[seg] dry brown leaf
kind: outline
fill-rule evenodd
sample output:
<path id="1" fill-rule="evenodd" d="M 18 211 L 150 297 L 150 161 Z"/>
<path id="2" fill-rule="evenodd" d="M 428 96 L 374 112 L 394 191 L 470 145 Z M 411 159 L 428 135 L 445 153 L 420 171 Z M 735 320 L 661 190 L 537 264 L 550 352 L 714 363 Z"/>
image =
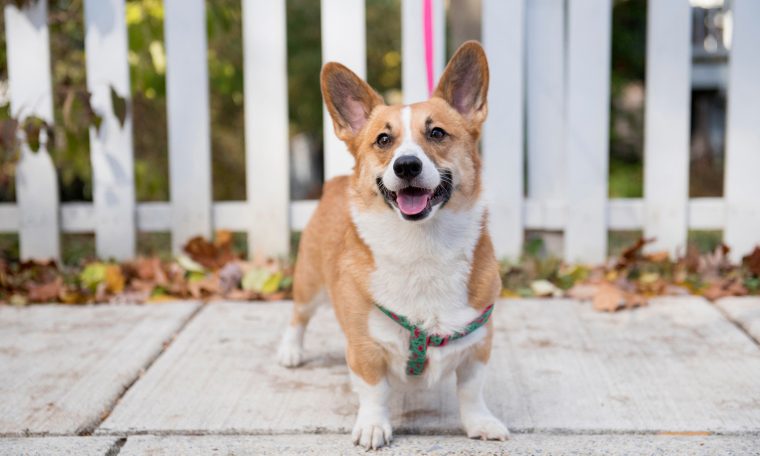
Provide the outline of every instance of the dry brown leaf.
<path id="1" fill-rule="evenodd" d="M 714 252 L 706 254 L 700 257 L 698 272 L 705 280 L 710 280 L 720 278 L 723 274 L 723 272 L 731 268 L 730 260 L 729 260 L 728 255 L 730 248 L 723 243 L 716 248 Z"/>
<path id="2" fill-rule="evenodd" d="M 641 251 L 646 244 L 653 242 L 656 238 L 650 238 L 648 239 L 641 237 L 635 243 L 624 250 L 623 251 L 620 256 L 615 267 L 618 269 L 623 269 L 635 263 L 640 258 Z"/>
<path id="3" fill-rule="evenodd" d="M 598 311 L 610 312 L 614 312 L 621 309 L 625 306 L 625 292 L 610 283 L 601 283 L 598 287 L 595 295 L 592 300 L 593 308 Z"/>
<path id="4" fill-rule="evenodd" d="M 743 257 L 742 263 L 755 277 L 760 277 L 760 246 L 756 246 L 753 251 L 749 254 Z"/>
<path id="5" fill-rule="evenodd" d="M 198 299 L 212 295 L 220 294 L 220 287 L 219 276 L 215 275 L 208 275 L 201 279 L 189 281 L 187 287 L 192 297 Z"/>
<path id="6" fill-rule="evenodd" d="M 121 293 L 124 289 L 125 285 L 125 278 L 123 274 L 119 265 L 113 264 L 109 264 L 105 270 L 106 273 L 104 283 L 106 287 L 106 291 L 110 293 L 115 294 Z"/>
<path id="7" fill-rule="evenodd" d="M 732 278 L 726 278 L 711 282 L 708 286 L 702 293 L 705 298 L 712 301 L 725 297 L 734 296 L 742 296 L 747 294 L 747 290 L 741 282 Z"/>
<path id="8" fill-rule="evenodd" d="M 654 252 L 644 255 L 644 259 L 651 262 L 659 263 L 663 263 L 669 261 L 670 257 L 669 252 L 665 251 L 658 251 Z"/>
<path id="9" fill-rule="evenodd" d="M 647 301 L 645 297 L 639 294 L 628 292 L 616 285 L 604 282 L 599 285 L 597 292 L 592 301 L 594 310 L 605 312 L 615 312 L 624 309 L 630 309 L 646 305 Z"/>
<path id="10" fill-rule="evenodd" d="M 226 230 L 216 230 L 214 240 L 214 245 L 219 249 L 227 249 L 232 247 L 233 235 L 232 231 Z"/>
<path id="11" fill-rule="evenodd" d="M 566 292 L 567 296 L 571 298 L 584 301 L 588 301 L 594 299 L 599 289 L 599 284 L 583 283 L 577 283 Z"/>
<path id="12" fill-rule="evenodd" d="M 183 249 L 192 259 L 206 268 L 213 271 L 222 267 L 227 263 L 237 258 L 231 248 L 231 237 L 228 244 L 218 246 L 199 236 L 189 240 Z"/>
<path id="13" fill-rule="evenodd" d="M 28 287 L 28 299 L 33 302 L 46 302 L 57 301 L 62 290 L 63 284 L 63 280 L 59 277 L 50 282 L 42 284 L 33 284 Z"/>
<path id="14" fill-rule="evenodd" d="M 689 273 L 698 273 L 700 266 L 700 253 L 697 247 L 693 245 L 689 245 L 687 248 L 686 254 L 680 261 Z"/>

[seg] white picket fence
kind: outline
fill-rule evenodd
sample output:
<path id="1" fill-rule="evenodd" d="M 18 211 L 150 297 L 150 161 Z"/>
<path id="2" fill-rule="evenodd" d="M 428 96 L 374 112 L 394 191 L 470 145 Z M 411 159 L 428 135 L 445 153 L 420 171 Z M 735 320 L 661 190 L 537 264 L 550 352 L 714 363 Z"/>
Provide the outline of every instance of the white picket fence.
<path id="1" fill-rule="evenodd" d="M 525 229 L 563 230 L 567 260 L 600 261 L 606 256 L 608 230 L 637 230 L 658 238 L 652 248 L 678 252 L 684 248 L 688 229 L 722 230 L 736 260 L 760 241 L 760 38 L 760 0 L 733 0 L 734 20 L 729 79 L 725 198 L 688 198 L 691 47 L 691 16 L 689 0 L 650 0 L 648 10 L 644 199 L 607 199 L 611 0 L 483 0 L 483 40 L 491 64 L 490 113 L 483 140 L 485 190 L 491 206 L 491 230 L 498 255 L 514 257 L 520 253 Z M 247 201 L 214 203 L 211 194 L 209 111 L 204 0 L 164 0 L 171 202 L 135 202 L 132 142 L 131 116 L 122 127 L 111 110 L 110 88 L 130 99 L 124 0 L 85 0 L 87 83 L 95 110 L 104 116 L 103 126 L 90 134 L 94 203 L 59 203 L 55 171 L 45 147 L 37 155 L 24 148 L 17 170 L 17 203 L 0 205 L 0 232 L 19 232 L 22 257 L 58 257 L 60 233 L 95 232 L 97 253 L 102 257 L 129 258 L 135 254 L 136 231 L 170 231 L 175 252 L 192 235 L 209 236 L 216 227 L 247 232 L 250 251 L 280 256 L 288 251 L 290 230 L 302 230 L 317 202 L 290 201 L 288 193 L 288 143 L 285 0 L 243 0 L 246 138 L 246 169 Z M 24 9 L 5 6 L 11 105 L 13 117 L 38 116 L 52 123 L 52 96 L 46 2 L 40 1 Z M 322 59 L 339 60 L 364 77 L 366 72 L 365 7 L 363 0 L 322 0 Z M 403 84 L 405 103 L 426 99 L 421 0 L 402 0 Z M 350 172 L 353 160 L 333 134 L 329 118 L 325 115 L 325 177 Z M 444 1 L 434 3 L 435 65 L 439 74 L 444 65 Z M 524 155 L 527 159 L 528 197 L 523 194 Z"/>

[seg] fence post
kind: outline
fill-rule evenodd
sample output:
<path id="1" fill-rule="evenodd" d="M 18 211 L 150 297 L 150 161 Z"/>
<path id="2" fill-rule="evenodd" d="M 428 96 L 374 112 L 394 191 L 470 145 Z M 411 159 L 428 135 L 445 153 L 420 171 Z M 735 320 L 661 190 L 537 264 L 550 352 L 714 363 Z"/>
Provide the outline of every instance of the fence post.
<path id="1" fill-rule="evenodd" d="M 429 99 L 427 83 L 427 73 L 425 59 L 425 52 L 423 18 L 423 0 L 405 0 L 401 1 L 402 13 L 402 84 L 403 100 L 405 104 L 409 104 Z M 436 85 L 446 63 L 446 46 L 445 33 L 446 27 L 445 2 L 438 0 L 432 0 L 433 51 L 434 85 Z"/>
<path id="2" fill-rule="evenodd" d="M 564 0 L 531 0 L 527 2 L 526 19 L 526 54 L 527 78 L 526 82 L 527 128 L 528 194 L 530 198 L 538 201 L 548 217 L 555 211 L 551 210 L 564 202 L 565 182 L 565 156 L 564 137 L 565 115 L 565 15 Z M 559 247 L 560 238 L 554 234 L 546 233 L 544 237 L 548 250 L 554 254 L 561 254 Z"/>
<path id="3" fill-rule="evenodd" d="M 366 78 L 366 25 L 365 0 L 321 0 L 322 59 L 323 63 L 336 60 L 349 68 L 362 78 Z M 354 164 L 354 160 L 344 144 L 335 135 L 332 121 L 326 108 L 323 103 L 324 163 L 324 176 L 326 180 L 335 176 L 350 173 Z"/>
<path id="4" fill-rule="evenodd" d="M 165 34 L 167 68 L 166 72 L 170 192 L 172 211 L 172 249 L 175 254 L 180 252 L 184 243 L 192 237 L 199 235 L 210 237 L 212 230 L 212 212 L 209 101 L 205 4 L 204 0 L 165 0 Z"/>
<path id="5" fill-rule="evenodd" d="M 49 37 L 47 22 L 47 1 L 37 1 L 21 9 L 11 5 L 4 6 L 11 115 L 23 123 L 26 118 L 35 117 L 53 125 L 52 89 L 50 62 Z M 21 259 L 44 258 L 58 259 L 60 252 L 59 194 L 55 169 L 47 149 L 47 136 L 43 131 L 39 150 L 35 153 L 24 143 L 21 147 L 20 160 L 16 167 L 16 191 L 20 217 L 19 230 Z"/>
<path id="6" fill-rule="evenodd" d="M 85 0 L 85 13 L 86 35 L 85 44 L 88 88 L 91 93 L 91 104 L 95 112 L 103 118 L 99 128 L 90 126 L 90 151 L 93 174 L 93 198 L 96 217 L 96 251 L 100 257 L 124 260 L 135 256 L 135 232 L 135 194 L 132 131 L 131 93 L 127 55 L 127 35 L 124 6 L 124 0 Z M 116 112 L 122 108 L 113 106 L 113 98 L 124 98 L 125 112 Z"/>
<path id="7" fill-rule="evenodd" d="M 482 13 L 483 41 L 488 56 L 490 69 L 489 114 L 483 133 L 483 162 L 484 192 L 489 204 L 489 226 L 497 258 L 505 257 L 515 260 L 521 255 L 523 240 L 524 161 L 523 157 L 524 99 L 523 95 L 525 0 L 484 0 Z"/>
<path id="8" fill-rule="evenodd" d="M 251 213 L 251 225 L 248 231 L 249 255 L 260 253 L 271 256 L 283 256 L 289 252 L 290 230 L 288 219 L 289 201 L 287 70 L 286 72 L 286 5 L 284 0 L 247 0 L 242 3 L 243 19 L 245 98 L 246 166 L 247 198 Z"/>
<path id="9" fill-rule="evenodd" d="M 607 247 L 608 147 L 611 33 L 611 21 L 612 9 L 611 0 L 569 0 L 568 5 L 567 81 L 566 120 L 565 128 L 567 201 L 564 252 L 564 260 L 598 263 L 606 259 Z"/>
<path id="10" fill-rule="evenodd" d="M 644 190 L 645 210 L 644 233 L 646 237 L 655 237 L 656 241 L 648 246 L 648 250 L 666 250 L 673 256 L 685 248 L 688 232 L 687 223 L 689 156 L 689 135 L 691 82 L 690 78 L 691 56 L 691 7 L 688 1 L 672 1 L 648 0 L 645 114 L 644 175 Z"/>
<path id="11" fill-rule="evenodd" d="M 760 16 L 760 2 L 753 0 L 734 0 L 733 8 L 734 28 L 730 61 L 727 111 L 727 135 L 725 189 L 724 193 L 727 208 L 724 240 L 731 248 L 731 259 L 738 262 L 760 242 L 760 180 L 757 175 L 760 165 L 760 54 L 760 30 L 757 26 L 757 21 Z"/>

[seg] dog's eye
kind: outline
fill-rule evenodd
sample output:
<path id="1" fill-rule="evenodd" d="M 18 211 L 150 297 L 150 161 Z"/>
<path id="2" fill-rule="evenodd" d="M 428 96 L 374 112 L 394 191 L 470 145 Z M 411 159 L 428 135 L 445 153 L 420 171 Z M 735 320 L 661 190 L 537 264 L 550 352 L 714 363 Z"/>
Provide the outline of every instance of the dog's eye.
<path id="1" fill-rule="evenodd" d="M 386 133 L 380 133 L 376 139 L 376 143 L 379 147 L 384 148 L 391 144 L 392 140 L 392 138 Z"/>
<path id="2" fill-rule="evenodd" d="M 447 134 L 444 130 L 438 127 L 435 127 L 430 131 L 429 136 L 431 139 L 440 140 L 444 138 Z"/>

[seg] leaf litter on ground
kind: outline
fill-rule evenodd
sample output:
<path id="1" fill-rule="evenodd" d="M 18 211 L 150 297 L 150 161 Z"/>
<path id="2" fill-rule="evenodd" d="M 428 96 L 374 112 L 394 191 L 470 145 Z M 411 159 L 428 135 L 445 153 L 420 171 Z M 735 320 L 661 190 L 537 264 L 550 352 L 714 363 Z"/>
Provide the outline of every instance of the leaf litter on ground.
<path id="1" fill-rule="evenodd" d="M 0 258 L 0 304 L 21 306 L 33 303 L 83 304 L 88 303 L 154 303 L 180 299 L 214 300 L 221 299 L 246 301 L 288 299 L 292 293 L 293 270 L 291 261 L 255 255 L 249 261 L 233 248 L 232 232 L 219 230 L 212 241 L 198 236 L 186 242 L 182 254 L 169 261 L 149 256 L 125 262 L 90 261 L 77 266 L 60 265 L 53 261 L 10 261 Z M 601 265 L 566 264 L 558 259 L 534 254 L 524 256 L 519 262 L 501 262 L 503 297 L 564 297 L 591 302 L 594 309 L 604 312 L 613 312 L 644 306 L 655 296 L 692 294 L 715 300 L 723 297 L 760 294 L 760 245 L 744 258 L 740 264 L 732 264 L 729 259 L 729 247 L 720 244 L 713 252 L 701 253 L 691 245 L 681 257 L 673 258 L 666 252 L 646 252 L 644 248 L 654 240 L 640 238 L 614 258 Z"/>

